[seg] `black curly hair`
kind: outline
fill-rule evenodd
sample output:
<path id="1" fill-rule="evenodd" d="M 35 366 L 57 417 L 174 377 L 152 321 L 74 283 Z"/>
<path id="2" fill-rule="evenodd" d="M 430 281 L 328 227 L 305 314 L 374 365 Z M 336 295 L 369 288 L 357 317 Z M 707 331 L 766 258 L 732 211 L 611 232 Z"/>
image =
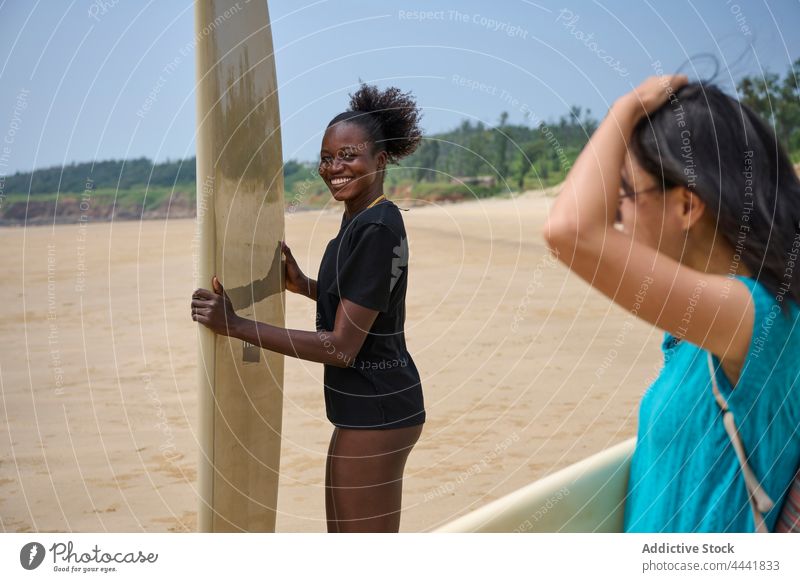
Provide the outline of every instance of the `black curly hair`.
<path id="1" fill-rule="evenodd" d="M 422 133 L 419 124 L 422 114 L 410 92 L 404 93 L 396 87 L 389 87 L 382 91 L 377 86 L 361 83 L 360 87 L 354 94 L 350 94 L 350 109 L 334 117 L 327 126 L 330 127 L 337 123 L 345 122 L 358 124 L 367 134 L 369 140 L 373 145 L 375 151 L 386 151 L 389 164 L 396 164 L 401 159 L 413 153 L 421 143 Z"/>

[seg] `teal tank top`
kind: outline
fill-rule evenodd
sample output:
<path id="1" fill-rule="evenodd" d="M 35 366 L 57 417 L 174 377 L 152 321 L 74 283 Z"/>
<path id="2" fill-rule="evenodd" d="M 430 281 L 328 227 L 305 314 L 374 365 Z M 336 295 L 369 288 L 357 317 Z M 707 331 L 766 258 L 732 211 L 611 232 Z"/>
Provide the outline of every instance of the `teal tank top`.
<path id="1" fill-rule="evenodd" d="M 637 442 L 633 457 L 625 509 L 624 528 L 626 532 L 753 532 L 754 524 L 746 488 L 737 458 L 724 427 L 721 412 L 713 395 L 706 350 L 666 333 L 662 345 L 664 364 L 660 374 L 641 399 Z M 752 470 L 776 506 L 764 516 L 768 529 L 773 529 L 788 488 L 800 463 L 800 308 L 787 297 L 782 300 L 790 305 L 788 316 L 781 312 L 781 303 L 760 283 L 749 277 L 737 276 L 750 290 L 755 308 L 753 335 L 738 383 L 733 390 L 715 355 L 713 360 L 719 387 L 734 415 Z"/>

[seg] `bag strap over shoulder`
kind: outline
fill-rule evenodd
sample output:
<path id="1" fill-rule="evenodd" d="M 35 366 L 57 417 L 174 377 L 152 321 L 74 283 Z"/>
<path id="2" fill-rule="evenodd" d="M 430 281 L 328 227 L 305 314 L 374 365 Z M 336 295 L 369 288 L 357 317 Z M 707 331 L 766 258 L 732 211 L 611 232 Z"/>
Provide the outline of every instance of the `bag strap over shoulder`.
<path id="1" fill-rule="evenodd" d="M 777 533 L 800 533 L 800 470 L 798 470 L 788 490 L 774 530 Z"/>
<path id="2" fill-rule="evenodd" d="M 707 352 L 708 365 L 715 399 L 723 414 L 723 423 L 729 438 L 737 456 L 747 490 L 756 529 L 757 533 L 767 533 L 768 531 L 763 515 L 773 509 L 774 503 L 764 490 L 747 462 L 747 457 L 741 437 L 735 423 L 734 415 L 729 409 L 727 401 L 722 394 L 719 389 L 716 377 L 716 372 L 711 354 Z"/>

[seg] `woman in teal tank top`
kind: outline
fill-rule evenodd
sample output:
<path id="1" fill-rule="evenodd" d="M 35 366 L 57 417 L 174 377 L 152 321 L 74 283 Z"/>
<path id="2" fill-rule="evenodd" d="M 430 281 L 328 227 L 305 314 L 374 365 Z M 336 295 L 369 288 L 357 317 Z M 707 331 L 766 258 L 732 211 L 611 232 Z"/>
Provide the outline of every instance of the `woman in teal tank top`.
<path id="1" fill-rule="evenodd" d="M 595 288 L 638 317 L 664 330 L 662 372 L 643 395 L 625 510 L 625 530 L 643 532 L 748 532 L 760 525 L 771 531 L 800 461 L 800 183 L 789 160 L 768 126 L 754 112 L 709 83 L 689 83 L 684 75 L 653 77 L 615 102 L 572 168 L 550 213 L 543 235 L 553 253 Z M 733 416 L 743 448 L 744 470 L 726 428 L 714 388 Z M 758 511 L 751 508 L 751 490 L 761 502 Z"/>

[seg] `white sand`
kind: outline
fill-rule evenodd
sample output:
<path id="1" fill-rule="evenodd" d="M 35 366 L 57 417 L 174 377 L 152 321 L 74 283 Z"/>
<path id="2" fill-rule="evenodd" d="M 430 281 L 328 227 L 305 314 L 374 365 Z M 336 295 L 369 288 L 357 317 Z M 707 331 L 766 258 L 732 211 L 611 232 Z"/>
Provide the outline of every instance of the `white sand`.
<path id="1" fill-rule="evenodd" d="M 0 356 L 0 452 L 0 518 L 3 531 L 192 531 L 196 528 L 196 365 L 195 325 L 189 317 L 194 220 L 175 220 L 41 227 L 0 229 L 4 260 L 0 330 L 5 348 Z M 412 247 L 406 329 L 409 348 L 422 375 L 429 422 L 407 465 L 401 530 L 424 532 L 551 472 L 635 434 L 637 401 L 660 367 L 661 332 L 635 320 L 549 258 L 539 234 L 549 202 L 538 193 L 510 199 L 493 199 L 452 205 L 415 207 L 404 215 Z M 286 358 L 284 432 L 278 531 L 324 531 L 323 464 L 331 428 L 324 415 L 321 365 Z M 286 216 L 287 240 L 305 271 L 314 276 L 326 242 L 337 233 L 342 207 L 333 212 L 305 212 Z M 314 303 L 296 295 L 287 297 L 288 323 L 292 328 L 313 329 Z M 76 289 L 83 272 L 85 286 Z"/>

